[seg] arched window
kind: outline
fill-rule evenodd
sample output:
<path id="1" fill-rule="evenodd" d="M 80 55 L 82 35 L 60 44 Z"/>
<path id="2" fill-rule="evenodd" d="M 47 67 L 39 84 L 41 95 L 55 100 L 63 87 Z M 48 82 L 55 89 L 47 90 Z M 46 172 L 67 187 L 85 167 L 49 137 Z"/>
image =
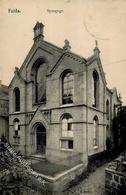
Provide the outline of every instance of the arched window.
<path id="1" fill-rule="evenodd" d="M 62 133 L 61 138 L 61 148 L 66 149 L 73 149 L 73 119 L 71 115 L 69 114 L 64 114 L 61 121 L 61 129 Z"/>
<path id="2" fill-rule="evenodd" d="M 43 57 L 41 57 L 37 59 L 33 64 L 30 75 L 31 75 L 31 80 L 33 84 L 32 87 L 32 94 L 33 104 L 36 103 L 45 103 L 46 101 L 46 79 L 47 71 L 49 66 L 48 65 L 48 61 Z"/>
<path id="3" fill-rule="evenodd" d="M 62 77 L 62 103 L 64 104 L 73 103 L 73 96 L 74 82 L 74 77 L 72 72 L 71 71 L 67 71 L 69 72 L 64 73 Z"/>
<path id="4" fill-rule="evenodd" d="M 109 150 L 111 149 L 112 145 L 111 140 L 112 142 L 111 137 L 110 128 L 108 124 L 106 127 L 106 149 Z"/>
<path id="5" fill-rule="evenodd" d="M 106 117 L 108 121 L 109 119 L 109 111 L 110 113 L 109 106 L 109 101 L 107 99 L 106 104 Z"/>
<path id="6" fill-rule="evenodd" d="M 116 105 L 114 103 L 113 108 L 113 117 L 116 117 Z"/>
<path id="7" fill-rule="evenodd" d="M 98 118 L 96 115 L 93 120 L 93 132 L 94 130 L 93 135 L 93 145 L 94 147 L 98 147 L 99 137 L 99 133 L 98 122 Z"/>
<path id="8" fill-rule="evenodd" d="M 15 118 L 17 119 L 14 119 L 13 123 L 14 127 L 14 137 L 13 135 L 14 139 L 14 143 L 18 143 L 19 145 L 20 141 L 20 123 L 19 119 Z"/>
<path id="9" fill-rule="evenodd" d="M 93 99 L 93 105 L 94 107 L 98 107 L 99 105 L 99 76 L 96 70 L 94 71 L 93 72 L 93 77 L 92 75 L 93 79 L 92 78 L 93 82 L 92 80 L 92 85 Z"/>
<path id="10" fill-rule="evenodd" d="M 107 125 L 106 128 L 106 138 L 110 138 L 110 134 L 109 125 Z"/>
<path id="11" fill-rule="evenodd" d="M 14 97 L 15 103 L 14 101 L 15 111 L 20 111 L 20 92 L 19 88 L 15 88 L 14 91 Z"/>
<path id="12" fill-rule="evenodd" d="M 35 95 L 36 103 L 38 103 L 46 101 L 46 75 L 47 67 L 46 63 L 43 63 L 39 65 L 35 70 Z"/>
<path id="13" fill-rule="evenodd" d="M 64 114 L 63 118 L 62 119 L 62 132 L 63 136 L 67 136 L 68 138 L 72 133 L 72 137 L 73 136 L 72 132 L 70 135 L 70 131 L 73 131 L 73 120 L 71 115 L 69 114 Z"/>

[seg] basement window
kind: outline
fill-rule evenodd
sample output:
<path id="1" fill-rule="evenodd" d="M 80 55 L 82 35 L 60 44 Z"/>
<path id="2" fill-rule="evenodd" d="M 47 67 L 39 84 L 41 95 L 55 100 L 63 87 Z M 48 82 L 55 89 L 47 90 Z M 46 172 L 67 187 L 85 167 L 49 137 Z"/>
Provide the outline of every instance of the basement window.
<path id="1" fill-rule="evenodd" d="M 67 149 L 65 150 L 70 149 L 72 150 L 73 148 L 73 140 L 61 140 L 61 149 Z"/>

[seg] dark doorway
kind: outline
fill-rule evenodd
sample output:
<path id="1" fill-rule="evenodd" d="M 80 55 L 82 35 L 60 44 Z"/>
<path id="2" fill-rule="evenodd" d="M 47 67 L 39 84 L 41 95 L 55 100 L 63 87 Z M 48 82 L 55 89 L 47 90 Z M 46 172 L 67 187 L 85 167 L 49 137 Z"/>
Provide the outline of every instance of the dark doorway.
<path id="1" fill-rule="evenodd" d="M 45 154 L 46 146 L 46 130 L 44 126 L 43 125 L 39 125 L 38 127 L 37 125 L 36 132 L 36 140 L 37 152 L 40 153 L 41 153 Z"/>

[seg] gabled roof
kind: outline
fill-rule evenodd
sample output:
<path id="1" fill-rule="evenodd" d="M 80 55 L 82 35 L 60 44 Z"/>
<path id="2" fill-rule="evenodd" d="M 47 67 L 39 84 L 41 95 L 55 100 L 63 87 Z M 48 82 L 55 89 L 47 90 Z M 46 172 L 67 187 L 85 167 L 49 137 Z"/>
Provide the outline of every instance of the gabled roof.
<path id="1" fill-rule="evenodd" d="M 50 68 L 48 72 L 48 74 L 52 74 L 52 73 L 59 64 L 60 60 L 63 60 L 61 59 L 65 56 L 68 56 L 76 60 L 77 61 L 79 61 L 81 63 L 86 63 L 86 59 L 81 56 L 76 54 L 72 52 L 64 52 L 63 48 L 61 48 L 55 45 L 44 40 L 41 40 L 36 43 L 36 41 L 32 46 L 25 59 L 19 70 L 19 75 L 20 79 L 24 81 L 25 82 L 26 82 L 21 76 L 21 74 L 20 74 L 26 64 L 28 64 L 34 54 L 38 48 L 44 49 L 43 48 L 43 46 L 49 47 L 53 49 L 54 50 L 55 50 L 59 53 L 59 57 L 55 64 L 53 64 Z M 11 86 L 15 79 L 15 74 L 11 82 L 10 83 L 9 87 Z"/>
<path id="2" fill-rule="evenodd" d="M 113 94 L 115 93 L 118 101 L 121 103 L 122 103 L 121 99 L 118 94 L 117 89 L 116 87 L 112 88 L 111 90 Z"/>
<path id="3" fill-rule="evenodd" d="M 86 59 L 74 53 L 70 52 L 64 52 L 66 53 L 62 53 L 60 57 L 54 65 L 53 68 L 52 66 L 48 72 L 48 75 L 52 74 L 59 65 L 64 58 L 66 56 L 71 58 L 74 59 L 74 60 L 79 62 L 80 63 L 85 63 L 85 65 L 87 61 L 86 60 Z"/>
<path id="4" fill-rule="evenodd" d="M 62 48 L 56 46 L 51 43 L 48 42 L 43 40 L 44 41 L 40 40 L 39 42 L 33 44 L 24 61 L 21 66 L 19 70 L 20 73 L 24 67 L 27 62 L 28 64 L 28 60 L 29 61 L 31 56 L 33 56 L 36 51 L 40 46 L 41 49 L 42 45 L 46 46 L 50 46 L 51 47 L 55 50 L 59 51 L 59 53 L 62 53 L 63 49 L 62 51 Z"/>
<path id="5" fill-rule="evenodd" d="M 56 51 L 58 55 L 56 55 L 56 59 L 54 63 L 54 64 L 51 65 L 48 71 L 48 75 L 52 74 L 59 65 L 65 56 L 69 57 L 80 63 L 83 63 L 89 65 L 95 60 L 98 62 L 99 69 L 101 73 L 103 81 L 106 84 L 105 74 L 104 73 L 101 62 L 99 55 L 96 55 L 97 52 L 101 53 L 100 52 L 98 48 L 97 49 L 97 44 L 94 50 L 94 55 L 93 55 L 89 58 L 85 59 L 85 58 L 70 51 L 64 51 L 64 49 L 57 46 L 44 40 L 40 39 L 38 41 L 34 41 L 34 43 L 31 48 L 25 59 L 18 72 L 18 76 L 22 81 L 27 83 L 27 82 L 21 75 L 21 73 L 24 67 L 27 65 L 34 55 L 38 48 L 40 48 L 44 50 L 46 48 L 52 48 L 49 50 L 54 50 Z M 10 87 L 14 81 L 15 79 L 15 74 L 9 86 Z M 36 25 L 38 25 L 37 23 Z"/>
<path id="6" fill-rule="evenodd" d="M 91 57 L 87 58 L 87 65 L 89 66 L 93 63 L 91 62 L 97 61 L 100 72 L 102 76 L 102 79 L 105 85 L 107 84 L 104 71 L 103 68 L 99 54 L 95 54 L 95 52 Z"/>
<path id="7" fill-rule="evenodd" d="M 20 82 L 27 83 L 27 82 L 21 75 L 19 71 L 18 72 L 18 73 L 14 75 L 14 76 L 9 85 L 9 89 L 10 88 L 17 77 L 22 81 Z"/>
<path id="8" fill-rule="evenodd" d="M 26 64 L 28 64 L 32 57 L 33 55 L 34 57 L 34 54 L 38 48 L 42 48 L 42 46 L 48 46 L 46 47 L 50 46 L 53 50 L 55 50 L 59 52 L 59 57 L 62 53 L 63 49 L 54 45 L 53 44 L 43 40 L 43 41 L 41 40 L 36 43 L 36 41 L 32 46 L 26 57 L 24 61 L 19 69 L 18 75 L 23 82 L 26 82 L 22 76 L 21 78 L 21 74 L 20 74 Z M 11 86 L 15 79 L 15 74 L 11 81 L 9 87 Z"/>

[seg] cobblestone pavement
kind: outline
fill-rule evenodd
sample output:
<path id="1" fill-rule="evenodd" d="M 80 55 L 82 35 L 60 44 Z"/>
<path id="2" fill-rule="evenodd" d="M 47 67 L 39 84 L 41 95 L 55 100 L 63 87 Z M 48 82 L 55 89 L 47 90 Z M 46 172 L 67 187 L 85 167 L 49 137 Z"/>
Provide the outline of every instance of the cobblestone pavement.
<path id="1" fill-rule="evenodd" d="M 85 179 L 75 186 L 74 186 L 66 191 L 65 193 L 64 191 L 64 195 L 105 195 L 105 169 L 107 166 L 107 164 L 104 165 L 96 169 L 96 171 L 90 174 L 87 179 Z"/>

